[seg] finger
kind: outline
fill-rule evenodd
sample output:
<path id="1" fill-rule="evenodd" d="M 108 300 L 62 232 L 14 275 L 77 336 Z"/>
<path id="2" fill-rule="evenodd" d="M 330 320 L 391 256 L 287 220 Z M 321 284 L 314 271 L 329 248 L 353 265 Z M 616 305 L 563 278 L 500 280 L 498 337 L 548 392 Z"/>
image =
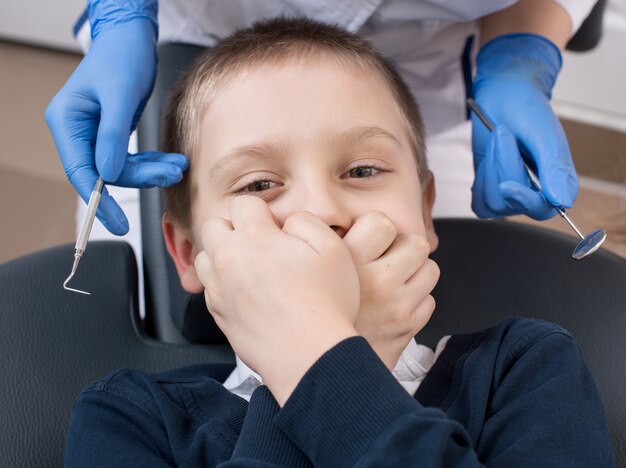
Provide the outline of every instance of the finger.
<path id="1" fill-rule="evenodd" d="M 410 292 L 407 297 L 421 298 L 432 292 L 438 281 L 440 276 L 440 269 L 436 262 L 429 258 L 424 263 L 405 284 L 406 290 Z"/>
<path id="2" fill-rule="evenodd" d="M 127 159 L 136 163 L 155 162 L 166 163 L 178 166 L 185 171 L 188 167 L 188 158 L 181 154 L 177 153 L 167 153 L 156 151 L 148 151 L 127 155 Z"/>
<path id="3" fill-rule="evenodd" d="M 129 226 L 127 218 L 118 203 L 109 195 L 108 190 L 104 186 L 101 196 L 96 215 L 107 230 L 113 234 L 119 236 L 125 235 L 129 231 Z M 69 171 L 71 172 L 70 181 L 77 191 L 85 203 L 88 203 L 97 180 L 98 176 L 93 165 L 84 165 Z"/>
<path id="4" fill-rule="evenodd" d="M 566 136 L 558 119 L 548 106 L 548 113 L 539 125 L 533 126 L 532 130 L 521 136 L 521 140 L 534 162 L 537 169 L 537 174 L 542 186 L 542 192 L 551 204 L 560 207 L 569 207 L 573 206 L 578 190 L 578 180 Z"/>
<path id="5" fill-rule="evenodd" d="M 53 99 L 48 106 L 45 113 L 46 121 L 51 131 L 67 177 L 86 203 L 98 177 L 95 165 L 92 144 L 95 138 L 95 126 L 94 121 L 99 116 L 100 108 L 98 104 L 88 99 L 69 99 L 63 88 Z"/>
<path id="6" fill-rule="evenodd" d="M 493 171 L 488 170 L 486 176 L 489 180 L 486 184 L 489 188 L 487 202 L 492 209 L 504 215 L 523 214 L 538 219 L 547 219 L 557 213 L 549 204 L 543 194 L 533 187 L 523 163 L 517 141 L 512 133 L 504 126 L 497 126 L 493 133 Z"/>
<path id="7" fill-rule="evenodd" d="M 290 235 L 307 242 L 315 251 L 321 255 L 330 251 L 332 252 L 345 247 L 340 238 L 331 227 L 318 217 L 307 211 L 300 211 L 288 217 L 283 224 L 282 231 Z"/>
<path id="8" fill-rule="evenodd" d="M 98 218 L 107 230 L 113 234 L 119 236 L 127 234 L 129 230 L 129 225 L 128 220 L 121 208 L 114 198 L 109 195 L 108 191 L 105 186 L 102 192 L 100 202 L 96 214 Z"/>
<path id="9" fill-rule="evenodd" d="M 211 264 L 207 251 L 203 250 L 197 254 L 194 260 L 194 266 L 197 275 L 202 284 L 206 287 L 206 283 L 205 279 L 209 273 L 211 269 Z"/>
<path id="10" fill-rule="evenodd" d="M 204 222 L 201 229 L 201 237 L 202 247 L 206 253 L 211 259 L 215 259 L 215 252 L 219 251 L 225 241 L 234 229 L 231 221 L 223 218 L 213 217 Z"/>
<path id="11" fill-rule="evenodd" d="M 248 230 L 253 232 L 257 232 L 261 229 L 279 229 L 276 223 L 273 215 L 269 207 L 265 201 L 258 197 L 245 195 L 241 195 L 236 197 L 232 200 L 229 208 L 230 220 L 235 230 Z"/>
<path id="12" fill-rule="evenodd" d="M 430 252 L 430 246 L 426 239 L 416 234 L 400 234 L 396 238 L 386 253 L 371 264 L 380 270 L 385 271 L 385 276 L 392 282 L 398 284 L 403 284 L 410 280 L 420 269 L 426 261 Z"/>
<path id="13" fill-rule="evenodd" d="M 96 141 L 95 154 L 96 168 L 103 180 L 110 183 L 117 181 L 124 167 L 128 151 L 128 146 L 133 118 L 138 106 L 127 102 L 122 96 L 117 99 L 111 99 L 103 101 Z"/>
<path id="14" fill-rule="evenodd" d="M 369 263 L 381 256 L 389 247 L 397 236 L 397 227 L 387 215 L 378 211 L 370 212 L 358 217 L 350 229 L 343 238 L 350 251 L 355 265 L 360 265 Z"/>
<path id="15" fill-rule="evenodd" d="M 413 335 L 417 334 L 429 322 L 436 307 L 436 303 L 434 298 L 432 295 L 428 295 L 417 306 L 412 313 L 412 319 Z"/>
<path id="16" fill-rule="evenodd" d="M 129 224 L 127 218 L 119 205 L 110 195 L 105 186 L 102 191 L 101 197 L 96 214 L 97 217 L 107 230 L 113 234 L 119 236 L 125 235 L 129 230 Z M 78 192 L 85 203 L 88 203 L 98 177 L 93 167 L 86 166 L 74 171 L 72 175 L 72 184 L 76 187 Z"/>
<path id="17" fill-rule="evenodd" d="M 201 251 L 196 256 L 194 260 L 194 268 L 198 278 L 204 287 L 204 295 L 207 309 L 212 315 L 214 312 L 214 305 L 212 302 L 212 296 L 209 292 L 208 283 L 209 283 L 212 272 L 211 262 L 206 251 Z"/>
<path id="18" fill-rule="evenodd" d="M 144 188 L 159 187 L 168 187 L 181 181 L 186 167 L 186 162 L 181 161 L 179 157 L 186 159 L 179 155 L 171 155 L 177 157 L 159 157 L 155 156 L 151 158 L 147 156 L 139 157 L 134 157 L 138 155 L 128 155 L 123 170 L 115 184 L 124 187 Z M 158 155 L 169 156 L 163 153 L 154 153 L 154 155 Z"/>
<path id="19" fill-rule="evenodd" d="M 485 179 L 486 170 L 489 163 L 484 158 L 477 168 L 474 181 L 471 188 L 472 196 L 471 207 L 473 212 L 480 218 L 495 218 L 500 215 L 489 208 L 486 202 Z"/>
<path id="20" fill-rule="evenodd" d="M 523 185 L 513 181 L 505 181 L 500 184 L 500 191 L 506 202 L 516 214 L 523 214 L 538 220 L 543 220 L 548 219 L 556 215 L 556 211 L 549 203 L 543 194 L 535 190 L 529 188 Z"/>
<path id="21" fill-rule="evenodd" d="M 518 213 L 508 205 L 500 190 L 500 183 L 504 181 L 512 181 L 530 187 L 530 181 L 527 176 L 515 137 L 505 126 L 497 126 L 492 133 L 492 137 L 488 145 L 485 161 L 484 185 L 485 197 L 485 202 L 488 208 L 502 217 Z"/>

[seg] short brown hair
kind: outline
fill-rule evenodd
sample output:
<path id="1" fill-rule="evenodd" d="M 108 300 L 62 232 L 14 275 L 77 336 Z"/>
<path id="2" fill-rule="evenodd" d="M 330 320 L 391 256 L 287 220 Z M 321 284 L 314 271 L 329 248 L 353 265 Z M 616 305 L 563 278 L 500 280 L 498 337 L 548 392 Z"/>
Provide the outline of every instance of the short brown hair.
<path id="1" fill-rule="evenodd" d="M 427 171 L 427 164 L 425 155 L 423 122 L 418 107 L 408 87 L 391 64 L 366 41 L 338 27 L 305 18 L 278 18 L 260 21 L 248 28 L 237 31 L 200 55 L 192 66 L 176 84 L 170 95 L 162 121 L 162 147 L 164 151 L 184 154 L 190 159 L 189 170 L 181 182 L 165 190 L 165 214 L 183 227 L 191 227 L 191 203 L 193 199 L 191 179 L 202 119 L 215 95 L 227 80 L 246 67 L 262 64 L 277 63 L 289 59 L 305 59 L 314 55 L 324 54 L 339 62 L 379 72 L 390 87 L 409 129 L 412 150 L 416 159 L 419 174 L 422 181 Z"/>

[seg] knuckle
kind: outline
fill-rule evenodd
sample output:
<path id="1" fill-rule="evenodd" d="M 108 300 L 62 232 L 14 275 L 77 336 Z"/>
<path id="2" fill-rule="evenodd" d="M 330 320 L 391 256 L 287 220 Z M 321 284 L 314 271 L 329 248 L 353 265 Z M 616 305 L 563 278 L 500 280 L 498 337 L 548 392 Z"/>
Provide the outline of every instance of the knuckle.
<path id="1" fill-rule="evenodd" d="M 288 233 L 293 234 L 301 230 L 303 225 L 303 217 L 297 214 L 292 214 L 283 222 L 282 229 L 283 231 Z"/>
<path id="2" fill-rule="evenodd" d="M 416 257 L 423 258 L 427 257 L 430 252 L 430 247 L 427 241 L 423 236 L 413 233 L 407 235 L 407 240 L 413 252 Z"/>
<path id="3" fill-rule="evenodd" d="M 424 303 L 425 301 L 425 307 L 427 310 L 432 312 L 435 308 L 436 306 L 436 302 L 435 298 L 431 295 L 430 294 L 425 298 Z"/>
<path id="4" fill-rule="evenodd" d="M 376 229 L 382 231 L 395 235 L 397 234 L 397 228 L 394 222 L 384 213 L 380 211 L 375 211 L 371 213 L 372 222 L 375 224 Z"/>
<path id="5" fill-rule="evenodd" d="M 434 299 L 432 295 L 428 295 L 418 306 L 415 310 L 413 315 L 413 319 L 414 333 L 416 333 L 423 328 L 430 319 L 435 309 L 436 304 Z"/>
<path id="6" fill-rule="evenodd" d="M 431 259 L 427 259 L 427 266 L 433 280 L 435 284 L 439 280 L 440 276 L 441 273 L 440 268 L 436 262 Z"/>
<path id="7" fill-rule="evenodd" d="M 427 295 L 417 306 L 415 310 L 415 315 L 419 318 L 425 314 L 429 318 L 435 308 L 436 303 L 434 297 L 431 295 Z"/>
<path id="8" fill-rule="evenodd" d="M 79 179 L 82 172 L 88 170 L 88 166 L 79 158 L 70 156 L 69 158 L 62 158 L 62 162 L 64 166 L 64 169 L 67 179 L 74 185 L 80 184 L 81 180 L 76 180 Z"/>
<path id="9" fill-rule="evenodd" d="M 55 103 L 56 97 L 50 101 L 50 102 L 46 108 L 44 114 L 45 120 L 49 127 L 53 124 L 53 120 L 54 121 L 57 114 L 57 107 Z"/>
<path id="10" fill-rule="evenodd" d="M 55 95 L 46 108 L 44 115 L 45 116 L 45 120 L 49 127 L 51 127 L 59 121 L 64 120 L 64 117 L 67 113 L 66 108 L 67 110 L 66 100 L 60 92 L 59 94 Z"/>

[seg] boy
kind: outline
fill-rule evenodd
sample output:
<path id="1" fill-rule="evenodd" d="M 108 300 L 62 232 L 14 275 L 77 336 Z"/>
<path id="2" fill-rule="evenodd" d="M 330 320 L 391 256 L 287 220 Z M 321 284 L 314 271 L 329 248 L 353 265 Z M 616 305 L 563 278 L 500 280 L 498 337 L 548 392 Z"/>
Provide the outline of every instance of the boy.
<path id="1" fill-rule="evenodd" d="M 436 357 L 417 348 L 412 338 L 426 323 L 435 307 L 430 293 L 438 278 L 438 268 L 427 256 L 438 245 L 430 214 L 435 195 L 434 182 L 426 166 L 421 118 L 410 94 L 393 69 L 364 42 L 338 28 L 302 19 L 276 19 L 234 34 L 201 57 L 173 93 L 164 121 L 165 150 L 189 155 L 191 166 L 182 183 L 169 190 L 163 226 L 167 246 L 186 291 L 205 294 L 207 306 L 243 364 L 222 385 L 232 368 L 198 365 L 153 376 L 130 370 L 119 371 L 88 387 L 77 400 L 70 427 L 66 456 L 67 466 L 354 466 L 556 465 L 602 466 L 613 463 L 608 433 L 595 386 L 571 337 L 557 326 L 533 320 L 509 319 L 492 329 L 469 335 L 456 335 L 440 342 Z M 491 147 L 516 144 L 505 128 L 495 131 Z"/>

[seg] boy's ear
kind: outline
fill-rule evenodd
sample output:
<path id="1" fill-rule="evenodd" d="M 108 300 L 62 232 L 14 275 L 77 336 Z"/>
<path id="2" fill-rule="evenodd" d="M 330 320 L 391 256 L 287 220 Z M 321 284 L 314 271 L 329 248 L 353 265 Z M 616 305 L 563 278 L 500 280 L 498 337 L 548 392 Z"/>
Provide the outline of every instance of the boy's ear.
<path id="1" fill-rule="evenodd" d="M 422 184 L 422 210 L 424 225 L 426 230 L 426 234 L 430 247 L 430 251 L 433 252 L 438 247 L 438 237 L 435 231 L 432 216 L 432 212 L 436 196 L 435 182 L 433 173 L 431 171 L 427 171 Z"/>
<path id="2" fill-rule="evenodd" d="M 198 278 L 194 264 L 196 253 L 193 246 L 192 237 L 188 229 L 184 229 L 177 223 L 169 219 L 165 214 L 162 219 L 162 229 L 167 250 L 173 260 L 178 273 L 181 284 L 184 290 L 192 294 L 203 293 L 204 287 Z"/>

